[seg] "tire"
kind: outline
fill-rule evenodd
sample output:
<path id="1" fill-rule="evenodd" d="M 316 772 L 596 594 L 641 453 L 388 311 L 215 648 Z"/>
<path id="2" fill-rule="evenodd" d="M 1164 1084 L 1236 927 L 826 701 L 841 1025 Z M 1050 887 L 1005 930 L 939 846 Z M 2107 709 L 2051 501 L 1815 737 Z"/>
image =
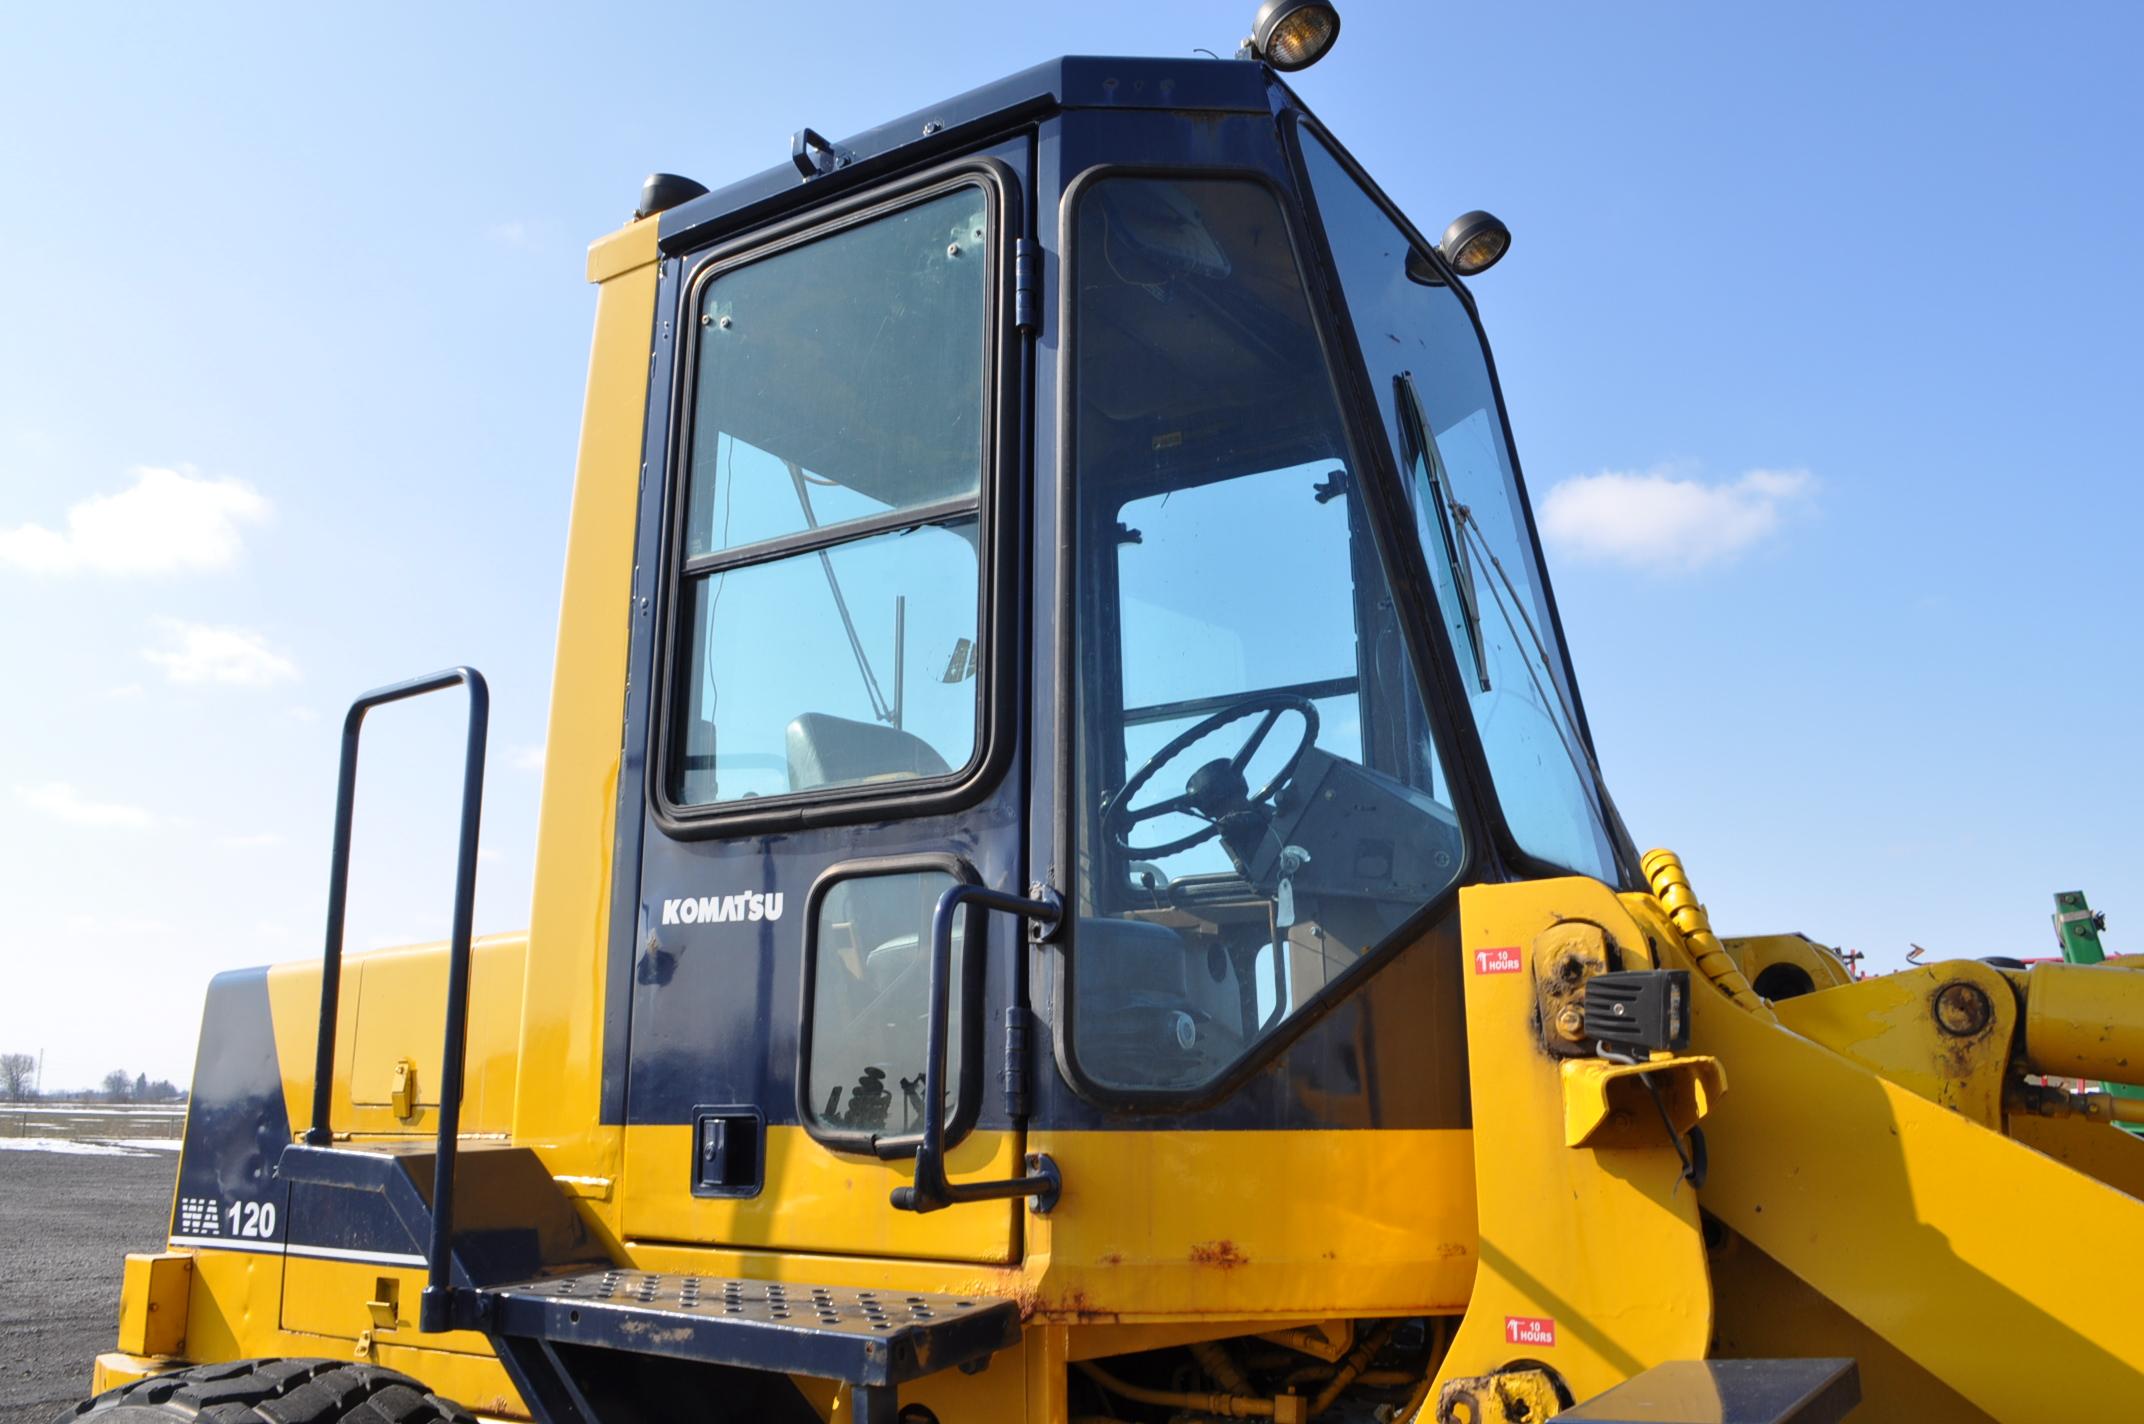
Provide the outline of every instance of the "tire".
<path id="1" fill-rule="evenodd" d="M 429 1392 L 422 1383 L 398 1372 L 371 1365 L 323 1359 L 272 1359 L 236 1361 L 195 1367 L 158 1375 L 110 1390 L 59 1416 L 53 1424 L 476 1424 L 465 1408 Z"/>

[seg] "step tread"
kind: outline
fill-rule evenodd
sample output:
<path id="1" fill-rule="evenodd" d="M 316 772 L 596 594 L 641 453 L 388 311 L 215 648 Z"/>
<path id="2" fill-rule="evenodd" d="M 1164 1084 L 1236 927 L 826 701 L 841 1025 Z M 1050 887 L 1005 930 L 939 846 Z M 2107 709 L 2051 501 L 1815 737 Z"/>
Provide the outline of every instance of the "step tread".
<path id="1" fill-rule="evenodd" d="M 1003 1297 L 828 1286 L 617 1269 L 548 1278 L 485 1291 L 494 1333 L 812 1375 L 869 1385 L 899 1382 L 979 1360 L 1019 1340 L 1020 1324 L 1016 1303 Z"/>

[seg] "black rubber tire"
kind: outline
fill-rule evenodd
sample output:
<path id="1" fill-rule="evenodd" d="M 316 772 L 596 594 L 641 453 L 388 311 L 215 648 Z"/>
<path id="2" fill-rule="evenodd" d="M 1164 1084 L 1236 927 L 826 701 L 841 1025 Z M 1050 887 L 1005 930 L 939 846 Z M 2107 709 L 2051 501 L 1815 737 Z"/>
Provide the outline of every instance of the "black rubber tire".
<path id="1" fill-rule="evenodd" d="M 110 1390 L 59 1416 L 55 1424 L 168 1424 L 192 1420 L 199 1424 L 474 1424 L 474 1417 L 465 1408 L 429 1392 L 422 1383 L 400 1373 L 372 1365 L 324 1359 L 264 1359 L 205 1365 L 158 1375 Z"/>

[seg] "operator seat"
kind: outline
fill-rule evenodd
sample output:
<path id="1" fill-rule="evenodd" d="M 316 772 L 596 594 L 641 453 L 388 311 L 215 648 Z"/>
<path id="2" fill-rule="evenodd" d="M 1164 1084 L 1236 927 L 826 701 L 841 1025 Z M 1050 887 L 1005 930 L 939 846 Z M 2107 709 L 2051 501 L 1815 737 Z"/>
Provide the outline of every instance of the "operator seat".
<path id="1" fill-rule="evenodd" d="M 792 720 L 786 730 L 786 758 L 791 792 L 801 792 L 822 787 L 942 776 L 951 768 L 922 738 L 892 726 L 861 722 L 820 713 L 804 713 Z"/>

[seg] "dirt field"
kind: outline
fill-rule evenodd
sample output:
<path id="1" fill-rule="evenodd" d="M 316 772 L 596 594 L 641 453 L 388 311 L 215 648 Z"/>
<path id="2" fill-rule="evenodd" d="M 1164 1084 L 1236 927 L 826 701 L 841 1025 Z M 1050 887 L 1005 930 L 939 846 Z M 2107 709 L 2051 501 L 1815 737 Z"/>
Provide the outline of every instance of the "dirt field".
<path id="1" fill-rule="evenodd" d="M 177 1154 L 168 1150 L 0 1150 L 0 1424 L 48 1424 L 87 1392 L 94 1355 L 113 1346 L 123 1253 L 158 1248 L 164 1240 Z"/>

